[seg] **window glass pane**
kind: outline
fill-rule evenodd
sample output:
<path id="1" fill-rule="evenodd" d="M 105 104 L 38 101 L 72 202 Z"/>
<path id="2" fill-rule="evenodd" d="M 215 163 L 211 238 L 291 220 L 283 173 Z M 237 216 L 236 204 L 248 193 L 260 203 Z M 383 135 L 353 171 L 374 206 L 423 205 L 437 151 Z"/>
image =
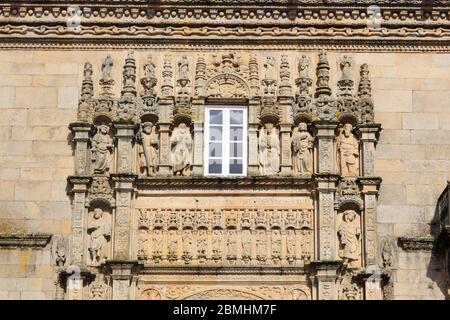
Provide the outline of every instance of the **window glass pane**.
<path id="1" fill-rule="evenodd" d="M 210 129 L 210 135 L 209 140 L 212 141 L 222 141 L 222 127 L 215 126 L 211 126 Z"/>
<path id="2" fill-rule="evenodd" d="M 209 174 L 221 174 L 222 172 L 222 160 L 209 160 Z"/>
<path id="3" fill-rule="evenodd" d="M 210 110 L 210 124 L 222 124 L 223 120 L 223 111 L 221 110 Z"/>
<path id="4" fill-rule="evenodd" d="M 241 174 L 243 173 L 243 169 L 242 160 L 230 160 L 229 170 L 230 174 Z"/>
<path id="5" fill-rule="evenodd" d="M 239 157 L 237 158 L 242 158 L 243 150 L 243 144 L 241 143 L 230 143 L 230 157 L 234 158 Z"/>
<path id="6" fill-rule="evenodd" d="M 209 157 L 222 157 L 222 144 L 220 143 L 210 143 L 209 146 Z"/>
<path id="7" fill-rule="evenodd" d="M 231 110 L 230 113 L 230 124 L 243 124 L 243 110 Z"/>
<path id="8" fill-rule="evenodd" d="M 230 130 L 230 141 L 242 141 L 243 137 L 243 128 L 241 127 L 231 127 Z"/>

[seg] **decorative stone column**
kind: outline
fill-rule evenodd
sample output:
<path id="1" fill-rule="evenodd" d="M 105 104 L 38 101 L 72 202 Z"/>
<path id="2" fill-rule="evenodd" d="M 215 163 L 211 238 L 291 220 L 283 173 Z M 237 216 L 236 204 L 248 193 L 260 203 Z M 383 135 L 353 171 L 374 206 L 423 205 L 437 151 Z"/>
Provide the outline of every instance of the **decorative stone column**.
<path id="1" fill-rule="evenodd" d="M 121 261 L 111 260 L 106 263 L 105 267 L 108 268 L 111 275 L 112 283 L 112 300 L 131 300 L 135 299 L 136 274 L 140 269 L 143 266 L 136 261 Z"/>
<path id="2" fill-rule="evenodd" d="M 168 97 L 160 100 L 159 104 L 160 108 L 161 118 L 159 123 L 160 143 L 160 159 L 157 174 L 160 176 L 169 176 L 172 174 L 170 158 L 171 151 L 170 138 L 170 129 L 172 124 L 170 119 L 170 115 L 174 107 L 174 101 L 173 97 Z"/>
<path id="3" fill-rule="evenodd" d="M 88 191 L 88 185 L 91 183 L 92 177 L 70 176 L 68 180 L 72 187 L 71 193 L 73 194 L 72 213 L 72 237 L 71 242 L 70 263 L 81 268 L 85 263 L 83 258 L 84 254 L 84 228 L 86 200 L 86 195 Z"/>
<path id="4" fill-rule="evenodd" d="M 203 143 L 203 132 L 204 114 L 205 98 L 193 98 L 192 101 L 192 106 L 193 112 L 195 116 L 193 125 L 194 135 L 193 144 L 194 142 L 193 159 L 193 176 L 203 176 L 203 152 L 204 148 Z"/>
<path id="5" fill-rule="evenodd" d="M 381 130 L 381 124 L 365 124 L 358 126 L 357 130 L 356 130 L 360 138 L 361 153 L 362 157 L 361 161 L 362 165 L 362 176 L 369 177 L 374 175 L 374 164 L 375 144 L 377 141 L 377 135 Z"/>
<path id="6" fill-rule="evenodd" d="M 280 123 L 281 145 L 281 168 L 280 175 L 284 176 L 288 176 L 292 175 L 292 166 L 291 143 L 291 139 L 292 123 Z"/>
<path id="7" fill-rule="evenodd" d="M 360 182 L 362 186 L 362 191 L 364 199 L 363 229 L 365 230 L 364 245 L 365 251 L 364 260 L 364 264 L 366 267 L 378 265 L 377 226 L 377 200 L 379 187 L 381 183 L 381 178 L 377 177 L 373 177 L 369 178 L 360 178 Z"/>
<path id="8" fill-rule="evenodd" d="M 81 122 L 70 123 L 69 128 L 71 131 L 73 136 L 73 140 L 75 144 L 75 175 L 89 175 L 90 173 L 89 171 L 90 167 L 88 164 L 89 158 L 88 151 L 88 147 L 89 135 L 91 130 L 92 124 Z"/>
<path id="9" fill-rule="evenodd" d="M 259 175 L 258 150 L 258 136 L 257 138 L 259 124 L 258 115 L 258 111 L 260 108 L 260 97 L 255 97 L 250 99 L 249 103 L 248 122 L 248 176 L 254 176 Z"/>
<path id="10" fill-rule="evenodd" d="M 338 261 L 313 261 L 310 266 L 311 270 L 315 274 L 316 282 L 316 286 L 312 286 L 318 290 L 316 294 L 313 293 L 317 300 L 337 300 L 337 295 L 336 280 L 338 276 L 338 272 L 342 265 L 342 262 Z"/>
<path id="11" fill-rule="evenodd" d="M 114 191 L 115 189 L 116 205 L 114 224 L 114 233 L 113 256 L 113 260 L 124 260 L 128 261 L 131 257 L 130 246 L 131 235 L 130 237 L 132 209 L 132 199 L 134 191 L 134 183 L 137 177 L 135 174 L 113 174 L 112 179 L 115 184 Z"/>
<path id="12" fill-rule="evenodd" d="M 116 130 L 117 146 L 117 153 L 116 151 L 117 159 L 117 166 L 116 173 L 135 173 L 136 169 L 135 162 L 135 155 L 133 143 L 133 140 L 135 136 L 135 125 L 130 123 L 115 123 L 114 126 Z"/>

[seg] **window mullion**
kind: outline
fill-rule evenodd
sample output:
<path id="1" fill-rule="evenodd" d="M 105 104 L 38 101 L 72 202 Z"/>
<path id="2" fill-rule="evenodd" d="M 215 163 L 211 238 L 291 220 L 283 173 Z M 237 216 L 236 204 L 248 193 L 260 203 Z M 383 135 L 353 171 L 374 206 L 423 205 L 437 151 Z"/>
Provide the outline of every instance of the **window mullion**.
<path id="1" fill-rule="evenodd" d="M 229 126 L 230 120 L 230 111 L 229 107 L 224 109 L 223 128 L 223 152 L 222 171 L 224 175 L 229 175 L 229 138 L 230 124 Z"/>

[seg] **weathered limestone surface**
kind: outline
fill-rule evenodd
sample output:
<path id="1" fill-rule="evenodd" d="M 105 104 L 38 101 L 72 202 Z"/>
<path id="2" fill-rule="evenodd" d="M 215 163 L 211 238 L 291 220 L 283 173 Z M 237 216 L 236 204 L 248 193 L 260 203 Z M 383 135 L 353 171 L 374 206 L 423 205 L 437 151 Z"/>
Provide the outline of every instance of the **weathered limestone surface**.
<path id="1" fill-rule="evenodd" d="M 115 61 L 123 61 L 127 55 L 125 51 L 104 52 L 36 51 L 0 51 L 0 233 L 25 233 L 42 232 L 68 236 L 71 231 L 71 203 L 66 191 L 67 179 L 74 171 L 70 132 L 67 125 L 76 120 L 76 110 L 85 61 L 98 62 L 109 52 Z M 383 178 L 378 203 L 378 237 L 420 236 L 429 234 L 437 200 L 450 177 L 450 54 L 386 53 L 365 53 L 351 52 L 355 62 L 370 62 L 370 66 L 375 109 L 375 121 L 381 123 L 383 130 L 375 152 L 375 175 Z M 54 272 L 50 262 L 50 247 L 40 250 L 0 249 L 0 299 L 54 299 Z M 429 252 L 404 252 L 398 248 L 398 267 L 394 275 L 394 297 L 398 299 L 443 299 L 444 293 L 437 283 L 441 280 L 440 269 L 432 264 L 433 258 Z M 149 51 L 136 51 L 136 61 L 144 61 Z M 121 79 L 121 68 L 113 68 L 112 78 Z M 341 53 L 329 52 L 329 61 L 337 61 Z M 333 66 L 330 83 L 338 79 L 337 67 Z M 94 71 L 94 85 L 96 92 L 98 80 L 99 70 Z M 113 90 L 115 96 L 120 96 L 120 85 L 116 83 Z M 154 53 L 155 61 L 162 61 L 162 55 Z"/>

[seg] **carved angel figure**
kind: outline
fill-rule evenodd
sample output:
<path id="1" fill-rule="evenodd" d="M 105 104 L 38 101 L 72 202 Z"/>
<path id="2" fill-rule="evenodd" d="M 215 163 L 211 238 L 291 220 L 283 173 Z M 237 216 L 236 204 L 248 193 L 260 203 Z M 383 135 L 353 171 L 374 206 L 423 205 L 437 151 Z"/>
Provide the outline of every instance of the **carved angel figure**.
<path id="1" fill-rule="evenodd" d="M 301 123 L 294 130 L 292 138 L 293 158 L 294 174 L 299 175 L 310 173 L 312 173 L 312 159 L 313 139 L 311 135 L 307 130 L 307 126 L 306 123 Z"/>
<path id="2" fill-rule="evenodd" d="M 358 141 L 352 133 L 353 126 L 350 124 L 345 124 L 342 132 L 337 139 L 337 155 L 338 167 L 343 177 L 344 176 L 357 176 L 359 173 L 359 154 Z"/>
<path id="3" fill-rule="evenodd" d="M 105 80 L 111 79 L 111 73 L 113 65 L 113 61 L 110 55 L 106 55 L 108 56 L 104 59 L 103 59 L 101 68 L 102 74 L 102 78 Z"/>
<path id="4" fill-rule="evenodd" d="M 190 173 L 191 157 L 192 143 L 192 139 L 189 128 L 182 122 L 178 127 L 174 129 L 171 139 L 172 153 L 172 163 L 174 175 L 188 176 Z"/>
<path id="5" fill-rule="evenodd" d="M 156 132 L 155 131 L 154 126 L 152 122 L 146 122 L 142 124 L 141 139 L 141 144 L 139 149 L 140 161 L 140 168 L 142 173 L 145 173 L 150 176 L 154 176 L 156 171 L 156 167 L 158 163 L 158 158 L 159 140 Z"/>
<path id="6" fill-rule="evenodd" d="M 346 264 L 351 262 L 359 259 L 361 253 L 360 250 L 360 243 L 361 229 L 357 217 L 357 213 L 353 210 L 346 210 L 343 214 L 343 218 L 341 223 L 338 228 L 339 246 L 339 254 Z"/>
<path id="7" fill-rule="evenodd" d="M 111 225 L 109 221 L 107 216 L 105 216 L 103 210 L 100 208 L 95 208 L 93 214 L 88 223 L 87 229 L 89 236 L 89 243 L 88 248 L 90 255 L 90 263 L 94 265 L 98 265 L 104 262 L 108 257 L 108 243 L 110 239 L 111 235 Z"/>
<path id="8" fill-rule="evenodd" d="M 280 168 L 280 142 L 277 130 L 272 123 L 266 123 L 260 131 L 259 142 L 259 163 L 260 171 L 261 175 L 274 175 L 278 173 Z"/>
<path id="9" fill-rule="evenodd" d="M 97 132 L 92 139 L 91 143 L 92 143 L 91 153 L 92 155 L 91 159 L 94 165 L 94 173 L 104 173 L 109 170 L 109 166 L 111 149 L 114 147 L 112 139 L 109 134 L 109 127 L 106 125 L 99 125 L 97 131 Z"/>

